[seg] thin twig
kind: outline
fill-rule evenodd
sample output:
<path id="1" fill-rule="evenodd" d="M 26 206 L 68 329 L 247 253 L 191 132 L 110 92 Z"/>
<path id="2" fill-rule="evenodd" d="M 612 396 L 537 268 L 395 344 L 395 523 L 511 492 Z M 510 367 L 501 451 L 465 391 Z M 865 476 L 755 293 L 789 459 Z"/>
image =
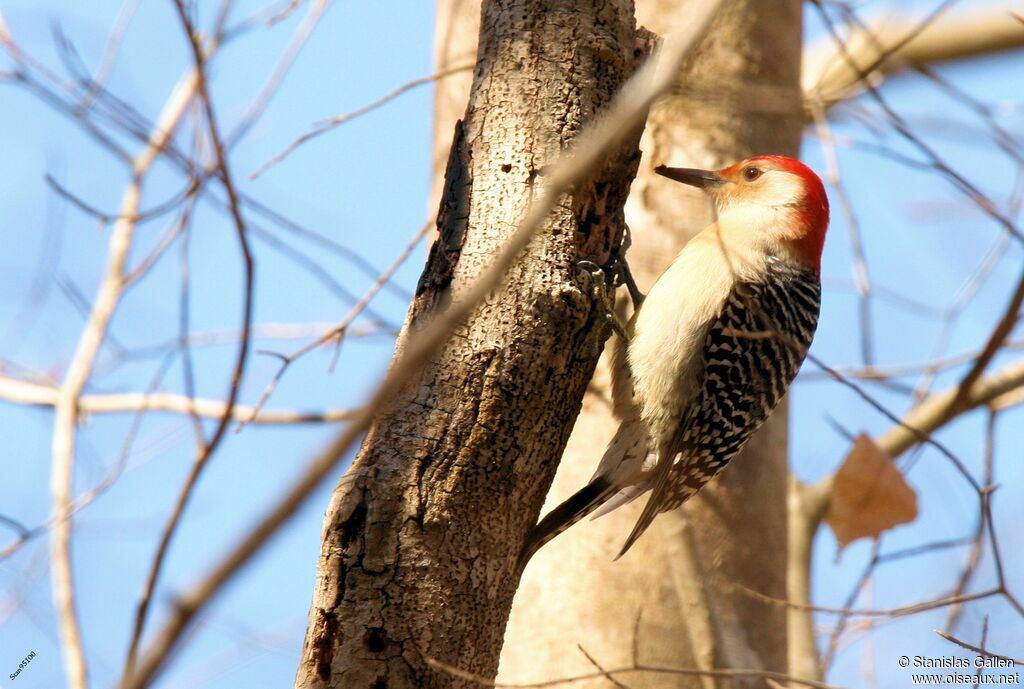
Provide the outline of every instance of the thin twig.
<path id="1" fill-rule="evenodd" d="M 773 597 L 734 583 L 733 588 L 756 600 L 776 606 L 819 613 L 859 617 L 899 617 L 916 614 L 961 603 L 985 599 L 1005 593 L 999 588 L 994 588 L 979 593 L 950 596 L 905 606 L 883 609 L 864 609 L 822 606 L 800 603 Z"/>
<path id="2" fill-rule="evenodd" d="M 784 673 L 757 669 L 716 669 L 704 670 L 641 664 L 604 670 L 537 682 L 509 683 L 496 681 L 455 667 L 432 658 L 425 658 L 425 662 L 434 669 L 482 686 L 497 689 L 540 689 L 596 679 L 613 675 L 646 673 L 687 676 L 710 677 L 733 679 L 749 677 L 775 680 L 818 689 L 841 689 L 836 685 L 828 684 L 823 682 L 798 678 Z"/>
<path id="3" fill-rule="evenodd" d="M 288 156 L 305 143 L 335 128 L 381 107 L 405 93 L 416 88 L 456 74 L 471 70 L 474 65 L 468 64 L 447 68 L 430 75 L 412 80 L 398 87 L 380 98 L 353 111 L 318 122 L 312 130 L 300 136 L 249 175 L 249 179 L 255 179 Z"/>
<path id="4" fill-rule="evenodd" d="M 961 594 L 967 590 L 980 562 L 984 544 L 985 524 L 989 516 L 988 510 L 983 509 L 978 523 L 966 561 L 956 586 L 953 591 L 954 595 Z M 988 486 L 994 485 L 994 452 L 995 422 L 998 414 L 989 412 L 986 426 L 984 460 L 984 474 L 983 485 Z M 964 609 L 963 605 L 959 604 L 950 608 L 946 626 L 950 632 L 955 630 L 961 614 Z"/>
<path id="5" fill-rule="evenodd" d="M 241 335 L 224 410 L 209 441 L 202 445 L 177 499 L 169 519 L 162 533 L 136 612 L 124 674 L 125 679 L 132 675 L 149 607 L 168 549 L 201 473 L 225 437 L 239 392 L 248 356 L 253 309 L 254 262 L 250 251 L 246 225 L 243 219 L 225 151 L 220 134 L 206 75 L 206 56 L 198 35 L 192 24 L 182 0 L 174 0 L 178 15 L 192 51 L 197 93 L 202 104 L 207 128 L 222 186 L 227 195 L 243 266 L 243 301 Z"/>
<path id="6" fill-rule="evenodd" d="M 1013 658 L 1009 656 L 993 653 L 982 648 L 968 643 L 938 629 L 933 629 L 934 632 L 944 639 L 961 647 L 985 657 L 1005 661 L 1017 666 L 1024 666 L 1024 661 Z"/>
<path id="7" fill-rule="evenodd" d="M 630 689 L 628 686 L 618 680 L 601 665 L 581 644 L 577 644 L 577 648 L 584 656 L 611 684 L 619 689 Z"/>
<path id="8" fill-rule="evenodd" d="M 897 452 L 893 451 L 888 452 L 893 457 L 919 443 L 931 445 L 950 461 L 961 475 L 976 491 L 980 491 L 981 487 L 967 469 L 963 462 L 944 445 L 931 436 L 931 430 L 935 429 L 924 427 L 920 424 L 915 424 L 913 420 L 901 418 L 889 410 L 855 383 L 844 377 L 812 354 L 808 353 L 807 358 L 829 374 L 836 381 L 849 388 L 872 407 L 895 424 L 897 425 L 890 433 L 906 433 L 909 437 L 908 445 Z M 889 450 L 879 442 L 883 449 Z"/>
<path id="9" fill-rule="evenodd" d="M 289 340 L 315 338 L 330 330 L 336 329 L 338 323 L 321 321 L 305 323 L 267 323 L 252 326 L 250 335 L 254 339 Z M 237 343 L 239 336 L 238 330 L 225 329 L 190 333 L 188 337 L 188 345 L 193 348 L 206 347 Z M 134 360 L 160 357 L 180 345 L 180 338 L 176 337 L 165 341 L 138 347 L 126 347 L 120 355 L 126 360 Z M 392 338 L 398 335 L 398 330 L 368 326 L 362 327 L 350 327 L 346 334 L 346 338 L 388 337 Z"/>
<path id="10" fill-rule="evenodd" d="M 876 381 L 916 375 L 926 372 L 936 373 L 974 361 L 979 357 L 981 349 L 960 353 L 920 363 L 886 366 L 880 366 L 868 368 L 862 367 L 837 367 L 835 370 L 842 375 L 868 381 Z M 1006 341 L 1001 349 L 1008 351 L 1024 349 L 1024 340 Z M 830 377 L 824 372 L 809 372 L 801 377 L 806 380 L 815 380 Z"/>
<path id="11" fill-rule="evenodd" d="M 230 151 L 247 134 L 262 115 L 280 87 L 299 54 L 323 16 L 329 4 L 329 0 L 315 0 L 293 35 L 274 69 L 252 104 L 231 133 L 226 137 L 225 145 Z M 287 15 L 283 12 L 278 19 L 271 19 L 267 24 L 272 25 Z M 297 7 L 297 3 L 290 8 Z"/>
<path id="12" fill-rule="evenodd" d="M 868 93 L 888 118 L 894 130 L 904 139 L 911 144 L 927 158 L 929 166 L 943 175 L 959 191 L 1002 227 L 1010 235 L 1019 242 L 1024 242 L 1024 236 L 1010 218 L 1000 211 L 991 200 L 952 166 L 945 162 L 934 149 L 917 136 L 880 93 L 877 88 L 871 81 L 869 75 L 859 66 L 841 37 L 832 19 L 821 4 L 820 0 L 816 0 L 813 4 L 843 59 L 858 76 L 860 81 L 866 88 Z M 843 7 L 851 21 L 856 21 L 856 16 L 849 8 Z"/>
<path id="13" fill-rule="evenodd" d="M 391 279 L 395 273 L 405 262 L 419 243 L 435 225 L 429 220 L 412 238 L 391 265 L 378 277 L 341 322 L 289 355 L 278 355 L 281 361 L 280 367 L 265 388 L 253 409 L 253 418 L 257 417 L 290 366 L 298 359 L 307 353 L 333 340 L 337 351 L 355 319 L 365 310 L 379 292 Z M 242 420 L 236 430 L 240 430 L 248 420 Z"/>
<path id="14" fill-rule="evenodd" d="M 1024 272 L 1022 272 L 1015 290 L 1002 316 L 991 333 L 981 353 L 957 387 L 956 393 L 949 402 L 949 410 L 954 411 L 968 400 L 972 386 L 982 375 L 988 365 L 1000 350 L 1020 318 L 1022 305 L 1024 305 Z"/>
<path id="15" fill-rule="evenodd" d="M 824 106 L 819 102 L 814 102 L 811 109 L 825 156 L 829 180 L 845 216 L 853 257 L 854 279 L 859 297 L 859 315 L 860 321 L 862 362 L 869 370 L 874 365 L 872 314 L 872 286 L 865 253 L 859 221 L 843 183 L 834 139 L 824 111 Z"/>
<path id="16" fill-rule="evenodd" d="M 124 0 L 107 40 L 99 66 L 91 80 L 89 92 L 79 105 L 79 112 L 83 112 L 90 108 L 96 93 L 103 88 L 112 70 L 128 27 L 138 8 L 141 0 Z"/>

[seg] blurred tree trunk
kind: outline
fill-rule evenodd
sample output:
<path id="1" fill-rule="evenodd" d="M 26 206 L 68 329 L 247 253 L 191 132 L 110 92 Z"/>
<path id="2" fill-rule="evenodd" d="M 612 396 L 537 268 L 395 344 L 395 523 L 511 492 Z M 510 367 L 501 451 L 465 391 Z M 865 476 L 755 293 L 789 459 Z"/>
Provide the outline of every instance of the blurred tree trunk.
<path id="1" fill-rule="evenodd" d="M 352 467 L 337 488 L 327 512 L 316 586 L 296 688 L 366 689 L 475 686 L 425 664 L 428 658 L 489 678 L 496 674 L 506 621 L 518 582 L 513 566 L 523 537 L 536 519 L 580 407 L 603 338 L 600 313 L 576 265 L 581 258 L 604 263 L 622 236 L 622 207 L 638 162 L 638 133 L 621 156 L 610 156 L 606 168 L 557 204 L 545 226 L 510 271 L 507 286 L 486 300 L 372 425 Z M 632 1 L 488 0 L 483 5 L 479 50 L 464 122 L 454 128 L 434 242 L 397 350 L 422 322 L 472 283 L 517 225 L 542 178 L 541 167 L 554 161 L 612 96 L 634 69 L 635 30 Z"/>
<path id="2" fill-rule="evenodd" d="M 499 678 L 508 682 L 530 682 L 593 672 L 595 667 L 576 648 L 578 643 L 606 669 L 642 662 L 683 667 L 786 670 L 786 611 L 754 600 L 741 586 L 778 598 L 785 598 L 787 455 L 786 412 L 783 406 L 727 470 L 682 511 L 661 516 L 624 559 L 611 561 L 638 516 L 643 500 L 596 521 L 580 523 L 540 551 L 524 574 L 507 630 Z M 682 166 L 719 167 L 755 153 L 797 154 L 803 121 L 799 84 L 803 10 L 798 0 L 763 1 L 733 0 L 726 4 L 708 36 L 679 76 L 679 88 L 653 111 L 642 144 L 644 162 L 625 210 L 634 242 L 630 260 L 642 287 L 650 285 L 688 239 L 711 220 L 709 207 L 701 195 L 653 175 L 650 169 L 659 162 Z M 546 504 L 552 507 L 588 480 L 615 425 L 608 408 L 607 375 L 602 365 L 586 399 Z M 473 30 L 472 0 L 441 0 L 436 28 L 438 69 L 455 64 Z M 638 0 L 638 24 L 662 34 L 687 17 L 685 0 Z M 437 131 L 444 132 L 467 95 L 457 80 L 446 80 L 437 87 Z M 727 682 L 689 676 L 650 675 L 634 687 L 728 687 Z M 766 686 L 762 679 L 735 680 L 733 686 Z M 609 686 L 603 678 L 573 686 Z M 437 151 L 447 147 L 443 137 L 436 140 Z"/>

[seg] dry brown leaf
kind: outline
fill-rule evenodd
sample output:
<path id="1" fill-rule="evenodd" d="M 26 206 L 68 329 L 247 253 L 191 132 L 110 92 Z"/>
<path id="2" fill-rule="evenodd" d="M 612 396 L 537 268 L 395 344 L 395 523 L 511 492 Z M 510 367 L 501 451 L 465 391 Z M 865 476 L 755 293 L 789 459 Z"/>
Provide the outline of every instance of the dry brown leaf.
<path id="1" fill-rule="evenodd" d="M 829 509 L 826 520 L 839 542 L 840 550 L 853 541 L 863 537 L 878 538 L 885 530 L 913 521 L 918 513 L 916 492 L 908 484 L 889 456 L 867 435 L 861 434 L 855 440 L 851 450 L 835 475 Z"/>

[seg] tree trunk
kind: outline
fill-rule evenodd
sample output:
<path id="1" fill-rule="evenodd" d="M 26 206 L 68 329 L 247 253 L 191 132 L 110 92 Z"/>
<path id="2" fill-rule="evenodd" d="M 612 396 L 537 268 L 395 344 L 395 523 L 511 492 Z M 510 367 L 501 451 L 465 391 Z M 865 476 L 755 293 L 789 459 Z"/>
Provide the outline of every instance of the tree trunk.
<path id="1" fill-rule="evenodd" d="M 486 300 L 372 425 L 353 465 L 335 491 L 326 516 L 317 582 L 296 687 L 362 689 L 475 686 L 426 664 L 429 658 L 487 678 L 495 676 L 507 617 L 518 582 L 513 566 L 523 537 L 537 517 L 590 380 L 603 336 L 600 311 L 576 265 L 581 258 L 603 264 L 621 238 L 623 204 L 639 159 L 636 138 L 620 156 L 611 156 L 606 167 L 555 206 L 550 218 L 509 273 L 506 287 Z M 611 97 L 634 68 L 635 31 L 632 1 L 488 0 L 483 5 L 477 62 L 465 121 L 457 126 L 447 167 L 438 220 L 439 235 L 431 249 L 398 349 L 423 321 L 466 290 L 517 225 L 543 176 L 542 167 L 553 162 Z"/>
<path id="2" fill-rule="evenodd" d="M 681 510 L 661 515 L 624 558 L 611 562 L 642 509 L 643 499 L 595 521 L 583 521 L 542 549 L 525 571 L 508 626 L 499 678 L 507 682 L 531 682 L 594 672 L 594 666 L 577 648 L 578 643 L 604 668 L 629 666 L 636 662 L 679 667 L 786 670 L 786 611 L 754 600 L 742 587 L 779 598 L 785 598 L 787 461 L 786 412 L 783 406 L 723 473 Z M 710 222 L 710 207 L 700 194 L 651 174 L 654 164 L 716 168 L 756 153 L 797 154 L 801 131 L 799 78 L 802 6 L 798 0 L 728 2 L 679 77 L 679 88 L 653 111 L 642 144 L 644 162 L 625 210 L 634 241 L 629 257 L 641 287 L 649 286 L 690 236 Z M 607 402 L 607 375 L 602 365 L 571 437 L 546 505 L 550 508 L 588 481 L 615 426 Z M 660 34 L 686 18 L 686 3 L 678 0 L 638 1 L 638 23 Z M 730 687 L 728 681 L 689 676 L 652 674 L 632 685 L 648 687 Z M 766 687 L 762 679 L 735 680 L 731 686 Z M 607 679 L 599 678 L 573 687 L 606 687 Z"/>

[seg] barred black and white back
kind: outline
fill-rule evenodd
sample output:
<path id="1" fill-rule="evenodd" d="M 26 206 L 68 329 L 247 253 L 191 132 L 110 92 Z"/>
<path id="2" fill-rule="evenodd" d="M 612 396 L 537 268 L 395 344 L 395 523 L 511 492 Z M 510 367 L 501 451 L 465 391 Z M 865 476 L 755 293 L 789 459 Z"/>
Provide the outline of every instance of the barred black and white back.
<path id="1" fill-rule="evenodd" d="M 673 487 L 659 504 L 659 512 L 673 509 L 698 490 L 738 452 L 781 400 L 804 360 L 816 328 L 820 306 L 820 282 L 815 274 L 774 260 L 764 282 L 738 282 L 719 317 L 709 330 L 704 345 L 704 376 L 700 401 L 693 416 L 680 426 L 678 442 L 681 454 L 672 466 L 670 482 Z"/>

